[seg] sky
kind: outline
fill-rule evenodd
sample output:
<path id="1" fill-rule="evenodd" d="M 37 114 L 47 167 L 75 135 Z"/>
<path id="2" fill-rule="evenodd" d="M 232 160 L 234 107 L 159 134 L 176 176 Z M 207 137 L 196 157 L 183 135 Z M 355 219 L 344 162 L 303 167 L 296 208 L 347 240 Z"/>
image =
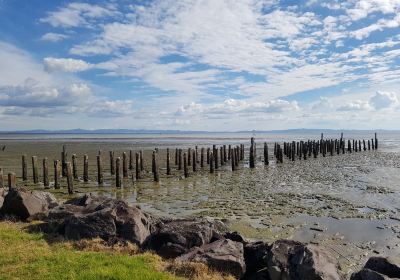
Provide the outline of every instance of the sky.
<path id="1" fill-rule="evenodd" d="M 400 129 L 400 0 L 295 1 L 281 0 L 190 0 L 134 1 L 122 0 L 94 1 L 0 0 L 0 130 L 59 129 L 98 129 L 105 128 L 207 130 L 211 131 L 264 130 L 298 128 L 370 129 Z"/>

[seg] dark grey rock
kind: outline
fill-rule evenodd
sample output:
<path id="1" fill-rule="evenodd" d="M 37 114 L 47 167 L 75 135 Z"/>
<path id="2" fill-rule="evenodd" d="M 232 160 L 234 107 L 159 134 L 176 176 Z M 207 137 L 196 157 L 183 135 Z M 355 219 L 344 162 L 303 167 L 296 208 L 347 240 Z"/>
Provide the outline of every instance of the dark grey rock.
<path id="1" fill-rule="evenodd" d="M 208 244 L 206 244 L 200 247 L 197 247 L 176 259 L 179 261 L 186 262 L 201 262 L 207 264 L 211 268 L 217 271 L 231 274 L 237 278 L 241 278 L 244 274 L 246 270 L 246 265 L 244 260 L 243 249 L 243 244 L 239 242 L 234 241 L 227 239 L 221 239 Z"/>
<path id="2" fill-rule="evenodd" d="M 350 278 L 350 280 L 386 280 L 390 279 L 390 278 L 386 276 L 372 270 L 364 268 L 361 271 L 353 273 Z"/>
<path id="3" fill-rule="evenodd" d="M 267 270 L 268 263 L 267 262 L 267 255 L 269 248 L 268 244 L 267 244 L 263 242 L 259 241 L 257 242 L 249 243 L 244 246 L 244 255 L 246 266 L 246 275 L 256 274 L 258 271 L 263 270 Z"/>
<path id="4" fill-rule="evenodd" d="M 375 257 L 370 257 L 364 267 L 364 268 L 372 270 L 378 272 L 391 278 L 400 278 L 400 261 L 393 258 Z"/>

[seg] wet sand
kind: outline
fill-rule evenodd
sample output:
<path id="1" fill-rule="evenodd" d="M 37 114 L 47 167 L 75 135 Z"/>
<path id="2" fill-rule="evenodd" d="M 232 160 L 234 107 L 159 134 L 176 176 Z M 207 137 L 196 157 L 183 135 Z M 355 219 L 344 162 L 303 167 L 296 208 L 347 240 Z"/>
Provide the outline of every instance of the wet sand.
<path id="1" fill-rule="evenodd" d="M 166 148 L 170 143 L 152 143 L 146 142 L 134 143 L 122 139 L 117 141 L 83 140 L 3 140 L 0 144 L 6 145 L 6 150 L 0 153 L 0 166 L 4 167 L 4 172 L 13 171 L 17 173 L 19 187 L 24 185 L 21 181 L 21 155 L 25 153 L 28 157 L 28 167 L 32 155 L 38 156 L 38 163 L 45 155 L 48 159 L 51 168 L 53 159 L 60 159 L 62 145 L 66 144 L 69 158 L 74 152 L 78 157 L 78 172 L 82 176 L 83 154 L 88 154 L 89 158 L 90 183 L 75 180 L 74 184 L 77 194 L 88 192 L 97 192 L 139 204 L 145 210 L 159 216 L 181 217 L 188 216 L 205 216 L 223 220 L 234 230 L 241 232 L 247 238 L 262 239 L 268 242 L 281 238 L 290 238 L 324 245 L 338 258 L 343 271 L 356 270 L 372 254 L 389 255 L 400 255 L 400 171 L 400 154 L 385 150 L 361 152 L 337 156 L 304 160 L 292 162 L 286 161 L 280 165 L 276 165 L 270 151 L 271 165 L 266 167 L 259 158 L 263 150 L 258 149 L 258 163 L 255 169 L 249 169 L 247 159 L 248 146 L 246 146 L 246 160 L 240 164 L 238 171 L 231 173 L 229 163 L 217 170 L 215 174 L 209 174 L 207 166 L 184 180 L 182 171 L 177 171 L 174 162 L 175 145 L 171 145 L 172 176 L 165 176 L 165 162 Z M 143 148 L 145 160 L 145 177 L 137 183 L 130 178 L 124 180 L 124 187 L 116 190 L 114 179 L 110 176 L 109 157 L 110 150 L 121 156 L 123 151 L 129 153 L 130 149 L 137 151 Z M 152 149 L 156 146 L 160 148 L 159 159 L 161 179 L 159 183 L 154 183 L 152 179 L 150 158 Z M 96 186 L 96 157 L 98 150 L 102 150 L 105 179 L 105 186 Z M 62 199 L 68 197 L 64 178 L 60 190 L 48 189 Z M 191 143 L 187 142 L 178 143 L 182 148 L 199 144 L 199 149 L 207 143 L 200 141 Z M 25 187 L 35 189 L 43 189 L 42 185 L 34 185 L 29 180 Z M 243 143 L 247 145 L 248 141 L 235 140 L 230 142 L 237 144 Z M 32 172 L 29 168 L 27 173 L 31 176 Z M 50 168 L 51 176 L 54 171 Z"/>

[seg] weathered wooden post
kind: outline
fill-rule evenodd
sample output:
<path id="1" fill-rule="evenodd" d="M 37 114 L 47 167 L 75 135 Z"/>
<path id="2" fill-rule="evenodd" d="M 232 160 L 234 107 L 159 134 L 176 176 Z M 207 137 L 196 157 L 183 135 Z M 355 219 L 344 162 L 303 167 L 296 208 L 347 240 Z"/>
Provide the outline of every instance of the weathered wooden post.
<path id="1" fill-rule="evenodd" d="M 74 179 L 78 179 L 77 165 L 76 158 L 76 154 L 73 154 L 72 157 L 72 165 L 73 177 Z"/>
<path id="2" fill-rule="evenodd" d="M 144 163 L 143 154 L 143 150 L 140 150 L 140 170 L 143 171 L 144 169 Z"/>
<path id="3" fill-rule="evenodd" d="M 217 145 L 213 145 L 213 150 L 214 164 L 214 168 L 217 169 L 218 169 L 219 165 L 218 158 L 218 148 L 215 146 Z"/>
<path id="4" fill-rule="evenodd" d="M 115 171 L 116 181 L 116 186 L 117 188 L 121 188 L 122 186 L 122 180 L 120 172 L 121 172 L 121 159 L 122 158 L 118 157 L 116 159 L 116 167 Z"/>
<path id="5" fill-rule="evenodd" d="M 189 175 L 188 173 L 187 158 L 186 153 L 183 153 L 183 164 L 184 172 L 184 176 L 186 179 Z"/>
<path id="6" fill-rule="evenodd" d="M 198 148 L 197 144 L 195 147 L 195 153 L 196 163 L 199 163 Z"/>
<path id="7" fill-rule="evenodd" d="M 110 173 L 111 175 L 115 175 L 115 166 L 114 155 L 114 151 L 109 151 L 110 167 Z"/>
<path id="8" fill-rule="evenodd" d="M 227 162 L 227 158 L 226 145 L 223 145 L 223 159 L 224 163 Z"/>
<path id="9" fill-rule="evenodd" d="M 83 168 L 83 180 L 84 182 L 88 182 L 89 180 L 89 166 L 88 157 L 85 153 L 84 157 Z"/>
<path id="10" fill-rule="evenodd" d="M 43 159 L 43 183 L 45 187 L 48 187 L 49 185 L 48 167 L 47 159 L 46 157 L 44 158 Z"/>
<path id="11" fill-rule="evenodd" d="M 133 170 L 133 150 L 130 150 L 129 153 L 129 170 Z"/>
<path id="12" fill-rule="evenodd" d="M 167 160 L 167 175 L 170 175 L 171 174 L 170 161 L 170 151 L 168 147 L 167 149 L 167 154 L 166 158 L 167 156 L 166 162 Z"/>
<path id="13" fill-rule="evenodd" d="M 140 154 L 137 152 L 136 151 L 135 158 L 136 162 L 135 163 L 135 170 L 136 180 L 139 180 L 140 178 Z"/>
<path id="14" fill-rule="evenodd" d="M 122 157 L 123 155 L 123 178 L 127 178 L 128 176 L 128 161 L 126 153 L 127 152 L 123 152 Z"/>
<path id="15" fill-rule="evenodd" d="M 209 159 L 210 169 L 210 173 L 214 173 L 214 157 L 212 152 L 209 152 L 209 148 L 207 151 L 210 153 L 208 153 L 209 155 Z"/>
<path id="16" fill-rule="evenodd" d="M 377 133 L 375 133 L 375 149 L 378 149 L 378 142 Z"/>
<path id="17" fill-rule="evenodd" d="M 179 165 L 178 164 L 178 148 L 176 148 L 175 151 L 175 166 Z"/>
<path id="18" fill-rule="evenodd" d="M 178 152 L 178 170 L 182 170 L 182 149 L 179 149 Z"/>
<path id="19" fill-rule="evenodd" d="M 236 169 L 235 154 L 232 149 L 231 147 L 230 149 L 230 158 L 232 171 L 235 171 Z"/>
<path id="20" fill-rule="evenodd" d="M 188 159 L 187 162 L 188 160 L 187 165 L 190 166 L 191 166 L 191 148 L 188 148 L 187 159 Z"/>
<path id="21" fill-rule="evenodd" d="M 237 145 L 234 151 L 235 155 L 235 164 L 237 168 L 239 165 L 239 148 Z"/>
<path id="22" fill-rule="evenodd" d="M 200 151 L 200 167 L 203 168 L 204 166 L 204 147 L 202 147 Z"/>
<path id="23" fill-rule="evenodd" d="M 33 177 L 33 181 L 35 184 L 39 182 L 38 175 L 37 157 L 38 156 L 32 156 L 32 165 Z"/>
<path id="24" fill-rule="evenodd" d="M 254 139 L 252 136 L 251 141 L 249 156 L 249 164 L 250 168 L 255 168 L 254 150 Z"/>
<path id="25" fill-rule="evenodd" d="M 196 150 L 194 150 L 193 153 L 193 161 L 192 168 L 193 172 L 196 172 L 197 170 L 197 157 Z"/>
<path id="26" fill-rule="evenodd" d="M 66 176 L 66 170 L 67 154 L 66 147 L 64 144 L 62 147 L 61 159 L 62 167 L 62 175 L 63 177 Z"/>
<path id="27" fill-rule="evenodd" d="M 157 152 L 155 151 L 153 151 L 152 156 L 153 173 L 153 178 L 155 182 L 159 182 L 159 176 L 157 162 Z"/>
<path id="28" fill-rule="evenodd" d="M 59 189 L 60 187 L 60 161 L 58 160 L 54 160 L 54 187 L 55 189 Z"/>
<path id="29" fill-rule="evenodd" d="M 372 150 L 375 150 L 374 141 L 374 139 L 371 139 L 371 142 Z"/>
<path id="30" fill-rule="evenodd" d="M 9 174 L 8 172 L 8 187 L 9 191 L 10 191 L 16 188 L 16 176 L 14 172 L 10 172 Z"/>
<path id="31" fill-rule="evenodd" d="M 23 181 L 27 181 L 28 179 L 28 172 L 27 168 L 28 170 L 27 163 L 27 157 L 25 153 L 23 156 L 22 154 L 22 179 Z"/>
<path id="32" fill-rule="evenodd" d="M 4 188 L 4 176 L 3 178 L 4 174 L 3 176 L 3 170 L 0 166 L 0 188 Z"/>
<path id="33" fill-rule="evenodd" d="M 368 140 L 368 150 L 371 150 L 371 147 L 370 140 Z"/>
<path id="34" fill-rule="evenodd" d="M 220 150 L 220 165 L 223 166 L 224 164 L 224 157 L 223 152 L 223 148 L 221 145 Z"/>
<path id="35" fill-rule="evenodd" d="M 363 141 L 363 150 L 366 151 L 366 143 L 364 138 Z"/>
<path id="36" fill-rule="evenodd" d="M 210 148 L 207 148 L 206 160 L 207 164 L 210 164 Z"/>
<path id="37" fill-rule="evenodd" d="M 73 194 L 74 190 L 73 189 L 73 180 L 72 167 L 70 162 L 66 162 L 66 170 L 67 184 L 68 192 L 70 195 Z"/>
<path id="38" fill-rule="evenodd" d="M 231 145 L 228 145 L 228 160 L 232 159 L 231 158 L 231 153 L 232 149 L 231 151 Z"/>
<path id="39" fill-rule="evenodd" d="M 97 173 L 98 183 L 99 185 L 103 184 L 103 173 L 102 160 L 101 155 L 97 155 Z"/>
<path id="40" fill-rule="evenodd" d="M 268 151 L 268 147 L 266 142 L 264 142 L 264 163 L 265 165 L 269 165 Z"/>
<path id="41" fill-rule="evenodd" d="M 351 144 L 350 138 L 348 141 L 348 152 L 351 153 L 352 153 Z"/>

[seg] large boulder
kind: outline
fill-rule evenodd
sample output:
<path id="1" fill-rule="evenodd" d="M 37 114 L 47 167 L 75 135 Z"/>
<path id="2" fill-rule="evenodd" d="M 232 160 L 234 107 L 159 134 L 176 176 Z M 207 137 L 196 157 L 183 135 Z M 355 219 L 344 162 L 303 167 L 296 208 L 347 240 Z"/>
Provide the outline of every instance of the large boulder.
<path id="1" fill-rule="evenodd" d="M 206 244 L 200 247 L 196 247 L 189 252 L 177 258 L 178 261 L 185 262 L 201 262 L 207 264 L 211 268 L 217 271 L 226 273 L 231 274 L 237 278 L 241 278 L 244 274 L 246 270 L 246 265 L 244 259 L 243 244 L 239 242 L 234 241 L 227 239 L 221 239 L 208 244 Z"/>
<path id="2" fill-rule="evenodd" d="M 291 266 L 291 279 L 326 280 L 337 280 L 341 279 L 338 273 L 338 265 L 336 260 L 325 250 L 320 247 L 313 245 L 309 244 L 304 246 L 293 255 L 290 260 Z"/>
<path id="3" fill-rule="evenodd" d="M 278 240 L 272 244 L 267 256 L 268 272 L 271 280 L 292 279 L 301 279 L 320 280 L 324 279 L 337 280 L 342 279 L 338 272 L 338 265 L 336 260 L 326 251 L 322 248 L 317 246 L 308 244 L 308 245 L 299 242 L 288 240 Z"/>
<path id="4" fill-rule="evenodd" d="M 0 208 L 1 210 L 4 201 L 4 197 L 6 193 L 4 188 L 0 188 Z"/>
<path id="5" fill-rule="evenodd" d="M 4 198 L 3 206 L 1 209 L 1 214 L 6 215 L 14 216 L 23 220 L 27 220 L 30 216 L 42 213 L 59 205 L 55 197 L 51 194 L 47 192 L 37 191 L 30 191 L 23 189 L 14 189 L 10 190 Z"/>
<path id="6" fill-rule="evenodd" d="M 361 271 L 353 273 L 350 278 L 350 280 L 389 280 L 390 278 L 375 271 L 368 269 L 365 268 L 361 270 Z"/>
<path id="7" fill-rule="evenodd" d="M 258 278 L 260 278 L 260 274 L 267 274 L 267 255 L 269 248 L 268 244 L 261 241 L 250 243 L 244 245 L 244 255 L 246 266 L 246 275 L 248 278 L 253 277 L 253 279 L 255 274 L 259 275 Z"/>
<path id="8" fill-rule="evenodd" d="M 272 244 L 270 249 L 267 255 L 267 262 L 269 275 L 271 280 L 290 279 L 290 257 L 296 254 L 303 247 L 302 243 L 290 240 L 277 240 Z"/>
<path id="9" fill-rule="evenodd" d="M 378 257 L 370 257 L 364 267 L 364 268 L 372 270 L 384 275 L 385 275 L 391 278 L 400 278 L 400 263 L 399 259 L 390 258 Z"/>
<path id="10" fill-rule="evenodd" d="M 150 216 L 142 212 L 138 207 L 130 206 L 125 201 L 100 196 L 86 195 L 85 196 L 69 201 L 64 204 L 49 211 L 44 219 L 52 227 L 47 227 L 53 229 L 59 233 L 64 234 L 66 238 L 75 240 L 79 239 L 99 237 L 106 240 L 117 238 L 130 241 L 140 245 L 147 239 L 150 234 L 154 231 L 153 220 Z"/>
<path id="11" fill-rule="evenodd" d="M 173 258 L 186 253 L 193 247 L 199 247 L 221 238 L 220 225 L 216 222 L 210 221 L 203 219 L 180 219 L 174 220 L 165 221 L 159 225 L 158 230 L 150 236 L 146 243 L 145 247 L 156 252 L 163 257 L 168 258 Z"/>

